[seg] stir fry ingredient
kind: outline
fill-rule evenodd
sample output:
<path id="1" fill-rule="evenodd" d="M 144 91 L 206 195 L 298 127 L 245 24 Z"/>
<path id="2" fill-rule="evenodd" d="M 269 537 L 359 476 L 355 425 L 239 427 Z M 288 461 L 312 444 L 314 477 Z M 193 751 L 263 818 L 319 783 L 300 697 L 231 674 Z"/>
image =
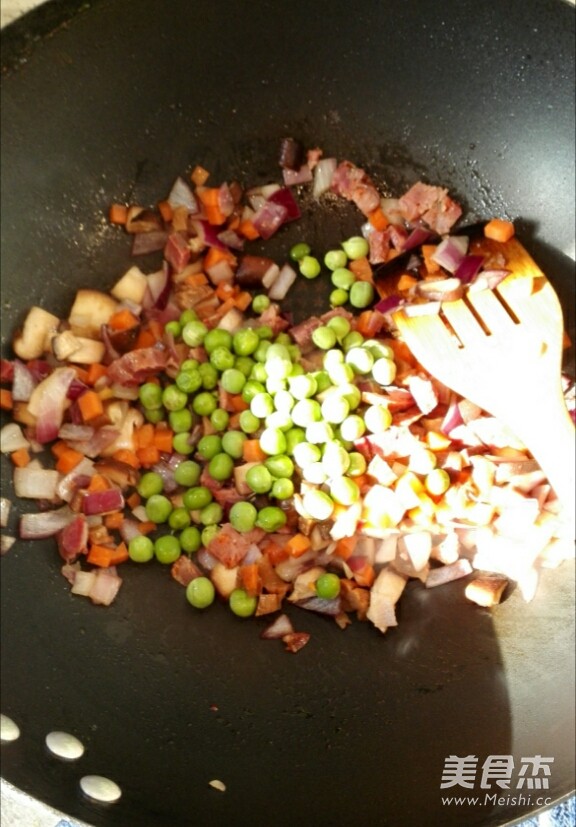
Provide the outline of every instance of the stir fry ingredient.
<path id="1" fill-rule="evenodd" d="M 495 218 L 480 228 L 450 232 L 463 213 L 444 188 L 417 182 L 398 199 L 383 197 L 364 170 L 285 140 L 281 151 L 282 183 L 244 189 L 236 182 L 209 185 L 210 174 L 196 166 L 188 182 L 180 176 L 157 208 L 113 204 L 108 218 L 131 235 L 133 254 L 162 253 L 162 267 L 147 275 L 135 264 L 106 292 L 80 289 L 66 320 L 33 306 L 13 342 L 15 359 L 2 360 L 2 406 L 12 417 L 1 431 L 1 450 L 13 460 L 15 495 L 38 501 L 38 512 L 21 516 L 19 532 L 22 539 L 54 537 L 72 592 L 108 606 L 116 597 L 131 563 L 166 566 L 195 610 L 205 610 L 219 599 L 239 618 L 275 616 L 261 636 L 282 641 L 289 652 L 297 652 L 310 636 L 294 630 L 284 610 L 287 602 L 334 619 L 344 629 L 355 615 L 383 632 L 397 624 L 397 604 L 409 580 L 431 589 L 462 578 L 467 599 L 487 608 L 499 602 L 510 579 L 516 582 L 527 601 L 534 597 L 541 568 L 557 566 L 574 552 L 555 494 L 524 446 L 495 419 L 426 374 L 398 335 L 391 313 L 401 306 L 411 313 L 427 312 L 468 290 L 493 289 L 509 274 L 504 260 L 490 250 L 489 239 L 506 239 L 515 231 L 512 222 Z M 363 222 L 356 233 L 325 252 L 304 240 L 287 249 L 284 263 L 245 251 L 252 241 L 266 240 L 300 217 L 299 189 L 310 188 L 314 198 L 343 198 L 355 204 Z M 329 310 L 293 325 L 279 304 L 299 278 L 330 281 Z M 8 523 L 9 502 L 2 500 L 2 526 Z M 4 537 L 3 554 L 15 539 Z"/>

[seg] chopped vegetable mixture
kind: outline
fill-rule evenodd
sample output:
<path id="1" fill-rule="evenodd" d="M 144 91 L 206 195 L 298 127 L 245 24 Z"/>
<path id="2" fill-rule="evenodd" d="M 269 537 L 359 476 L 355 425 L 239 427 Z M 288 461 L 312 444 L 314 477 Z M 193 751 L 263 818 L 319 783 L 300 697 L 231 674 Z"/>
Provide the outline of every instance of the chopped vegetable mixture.
<path id="1" fill-rule="evenodd" d="M 132 254 L 161 253 L 161 267 L 147 274 L 134 264 L 107 293 L 89 288 L 79 290 L 66 320 L 38 307 L 31 308 L 13 343 L 15 358 L 2 361 L 2 406 L 12 418 L 1 430 L 1 450 L 13 460 L 15 495 L 38 501 L 38 511 L 20 516 L 19 533 L 22 539 L 54 537 L 71 592 L 107 606 L 115 599 L 131 564 L 160 564 L 182 587 L 182 599 L 201 612 L 221 600 L 240 618 L 271 616 L 262 637 L 281 639 L 291 653 L 308 643 L 308 633 L 295 630 L 285 610 L 286 602 L 330 617 L 344 629 L 355 615 L 383 632 L 397 624 L 396 605 L 410 579 L 430 589 L 460 578 L 465 597 L 487 608 L 499 602 L 510 579 L 516 581 L 527 601 L 534 596 L 541 568 L 554 567 L 574 554 L 573 539 L 563 530 L 558 499 L 526 448 L 494 418 L 426 374 L 398 335 L 392 312 L 426 313 L 469 290 L 494 289 L 508 274 L 505 260 L 490 250 L 489 239 L 506 240 L 515 232 L 512 222 L 496 217 L 474 233 L 453 230 L 463 212 L 443 188 L 419 182 L 398 198 L 385 198 L 363 169 L 287 138 L 280 152 L 282 182 L 246 189 L 237 182 L 212 183 L 210 173 L 197 165 L 187 180 L 179 176 L 167 197 L 154 207 L 113 204 L 108 219 L 132 237 Z M 358 208 L 358 233 L 321 252 L 310 238 L 289 247 L 282 262 L 248 251 L 252 242 L 266 240 L 300 217 L 299 196 L 307 188 L 316 200 L 345 198 Z M 332 284 L 325 313 L 293 325 L 280 304 L 296 281 L 320 278 Z M 2 499 L 2 527 L 8 525 L 10 502 Z M 566 380 L 566 399 L 573 410 L 573 385 Z M 16 541 L 4 535 L 2 553 Z"/>

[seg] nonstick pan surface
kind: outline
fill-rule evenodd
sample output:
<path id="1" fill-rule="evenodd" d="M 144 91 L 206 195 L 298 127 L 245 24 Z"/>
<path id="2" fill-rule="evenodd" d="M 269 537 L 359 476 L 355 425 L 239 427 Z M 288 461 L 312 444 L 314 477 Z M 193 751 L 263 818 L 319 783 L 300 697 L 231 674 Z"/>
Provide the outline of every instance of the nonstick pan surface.
<path id="1" fill-rule="evenodd" d="M 53 543 L 18 543 L 2 560 L 2 708 L 21 728 L 21 738 L 2 747 L 3 777 L 42 801 L 91 824 L 129 827 L 347 825 L 410 827 L 417 825 L 498 825 L 513 822 L 568 795 L 574 789 L 574 617 L 573 566 L 543 572 L 537 598 L 529 605 L 514 591 L 493 613 L 468 604 L 459 582 L 430 592 L 411 582 L 401 602 L 399 627 L 383 636 L 368 624 L 355 623 L 343 632 L 326 619 L 300 611 L 292 615 L 297 628 L 313 634 L 309 645 L 295 656 L 259 636 L 267 621 L 241 621 L 219 606 L 201 615 L 186 604 L 181 588 L 159 566 L 131 566 L 116 604 L 104 610 L 69 594 Z M 559 290 L 573 328 L 574 176 L 574 10 L 559 0 L 399 2 L 205 2 L 201 0 L 96 0 L 86 3 L 53 0 L 2 32 L 2 335 L 6 353 L 12 331 L 33 303 L 65 315 L 79 286 L 110 287 L 131 263 L 128 238 L 105 224 L 111 200 L 151 204 L 166 194 L 175 177 L 201 163 L 219 180 L 236 178 L 246 185 L 278 179 L 277 154 L 280 140 L 288 134 L 362 166 L 391 194 L 421 178 L 447 186 L 465 206 L 468 221 L 502 214 L 516 220 L 518 232 Z M 303 238 L 322 251 L 359 227 L 358 215 L 326 204 L 305 207 L 303 220 L 279 233 L 266 249 L 279 256 Z M 77 783 L 87 773 L 108 776 L 122 788 L 121 800 L 107 807 L 85 799 Z M 479 769 L 472 788 L 440 789 L 447 757 L 475 756 Z M 47 753 L 43 739 L 52 729 L 70 731 L 86 745 L 84 756 L 76 762 L 62 762 Z M 523 757 L 552 757 L 548 788 L 527 792 L 516 787 Z M 481 787 L 481 766 L 491 756 L 512 756 L 516 768 L 511 787 Z M 291 310 L 300 318 L 323 304 L 313 284 L 291 298 Z M 3 465 L 3 493 L 11 497 L 10 469 Z M 477 796 L 461 804 L 443 802 L 451 794 Z M 208 785 L 213 778 L 225 782 L 225 793 Z"/>

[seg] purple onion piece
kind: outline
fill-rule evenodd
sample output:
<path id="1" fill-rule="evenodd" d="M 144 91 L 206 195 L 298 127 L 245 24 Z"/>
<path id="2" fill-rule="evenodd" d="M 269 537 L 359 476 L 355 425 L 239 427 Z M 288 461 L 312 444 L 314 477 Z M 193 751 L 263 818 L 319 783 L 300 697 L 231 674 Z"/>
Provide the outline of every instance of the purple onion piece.
<path id="1" fill-rule="evenodd" d="M 484 261 L 484 256 L 480 255 L 466 255 L 461 261 L 454 274 L 463 284 L 469 284 L 476 276 L 479 272 Z"/>

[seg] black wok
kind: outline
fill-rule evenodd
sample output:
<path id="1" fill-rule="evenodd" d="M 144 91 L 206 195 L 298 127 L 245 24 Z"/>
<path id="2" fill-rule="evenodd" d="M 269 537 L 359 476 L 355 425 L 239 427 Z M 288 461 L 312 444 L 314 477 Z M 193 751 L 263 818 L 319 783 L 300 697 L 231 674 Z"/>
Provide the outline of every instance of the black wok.
<path id="1" fill-rule="evenodd" d="M 2 746 L 3 776 L 16 786 L 89 824 L 130 827 L 348 825 L 497 825 L 512 822 L 569 794 L 574 787 L 573 567 L 543 572 L 538 597 L 527 606 L 516 591 L 493 614 L 465 603 L 460 583 L 429 592 L 412 583 L 402 601 L 399 627 L 383 637 L 367 624 L 356 623 L 343 632 L 322 617 L 296 615 L 296 627 L 312 632 L 311 643 L 296 656 L 258 637 L 265 622 L 240 620 L 219 606 L 204 614 L 190 610 L 178 585 L 158 566 L 130 568 L 118 601 L 107 610 L 70 596 L 52 543 L 18 543 L 2 560 L 2 711 L 22 728 L 19 740 Z M 127 238 L 101 222 L 112 199 L 154 204 L 178 175 L 201 163 L 219 180 L 237 178 L 247 184 L 276 180 L 279 139 L 289 134 L 363 166 L 393 193 L 421 177 L 450 187 L 471 221 L 501 213 L 517 220 L 518 232 L 560 291 L 567 308 L 573 301 L 574 183 L 574 10 L 561 0 L 397 2 L 205 2 L 201 0 L 53 0 L 2 32 L 2 344 L 33 302 L 65 314 L 79 286 L 109 287 L 131 263 Z M 549 787 L 518 800 L 521 789 L 481 788 L 480 767 L 489 756 L 538 756 L 552 757 Z M 359 226 L 355 214 L 319 207 L 277 236 L 271 248 L 281 254 L 296 240 L 312 238 L 320 251 Z M 472 789 L 440 789 L 445 758 L 476 755 L 479 769 Z M 81 775 L 107 775 L 122 787 L 121 801 L 107 807 L 86 800 L 77 789 Z M 78 762 L 63 762 L 47 754 L 43 738 L 57 728 L 77 735 L 87 748 Z M 478 803 L 442 803 L 442 794 L 478 795 Z M 297 301 L 300 314 L 315 304 L 311 286 Z M 3 467 L 4 491 L 10 497 L 9 469 Z M 222 779 L 226 793 L 209 787 L 211 779 Z"/>

